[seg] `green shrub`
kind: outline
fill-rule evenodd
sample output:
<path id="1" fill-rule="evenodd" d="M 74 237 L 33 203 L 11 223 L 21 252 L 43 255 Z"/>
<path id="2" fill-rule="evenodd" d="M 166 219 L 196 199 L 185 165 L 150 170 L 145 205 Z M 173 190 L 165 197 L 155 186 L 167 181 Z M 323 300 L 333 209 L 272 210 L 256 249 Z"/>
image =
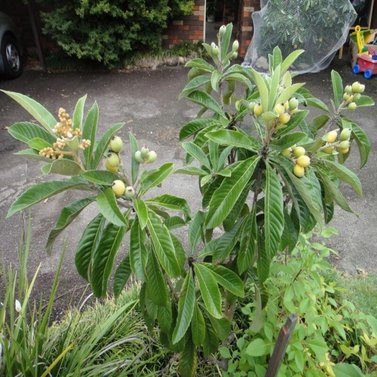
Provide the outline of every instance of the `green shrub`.
<path id="1" fill-rule="evenodd" d="M 192 11 L 193 1 L 175 0 L 152 1 L 146 0 L 136 0 L 126 1 L 122 0 L 112 1 L 108 0 L 98 1 L 89 0 L 81 1 L 77 0 L 66 2 L 55 0 L 51 11 L 42 13 L 43 27 L 44 33 L 50 35 L 67 54 L 82 59 L 98 61 L 108 68 L 120 64 L 125 57 L 141 51 L 156 52 L 161 50 L 161 37 L 169 19 L 181 14 L 188 14 Z"/>
<path id="2" fill-rule="evenodd" d="M 243 306 L 238 322 L 240 327 L 236 334 L 237 339 L 230 351 L 226 348 L 220 351 L 229 358 L 229 367 L 224 376 L 238 377 L 251 375 L 260 377 L 265 376 L 269 359 L 277 340 L 278 333 L 288 317 L 292 312 L 298 316 L 298 321 L 291 338 L 278 376 L 285 377 L 296 376 L 315 377 L 336 376 L 339 370 L 355 370 L 359 373 L 346 375 L 362 376 L 361 369 L 367 372 L 375 368 L 377 357 L 377 319 L 358 310 L 352 302 L 342 299 L 341 294 L 342 290 L 334 279 L 327 280 L 327 276 L 336 276 L 335 270 L 327 260 L 331 251 L 322 244 L 310 243 L 307 237 L 301 236 L 298 246 L 287 259 L 279 256 L 271 266 L 271 275 L 264 285 L 270 299 L 263 309 L 252 299 L 257 293 L 253 285 L 249 291 L 251 302 Z M 245 314 L 250 320 L 243 323 L 241 319 Z"/>
<path id="3" fill-rule="evenodd" d="M 122 127 L 121 123 L 114 124 L 96 141 L 99 112 L 96 102 L 84 117 L 86 95 L 78 100 L 71 118 L 63 108 L 59 109 L 58 119 L 40 104 L 25 95 L 5 91 L 40 123 L 20 122 L 8 127 L 9 134 L 28 145 L 19 155 L 44 161 L 42 171 L 46 174 L 59 174 L 70 178 L 39 183 L 30 187 L 13 202 L 8 212 L 10 216 L 66 190 L 82 190 L 88 195 L 65 206 L 47 240 L 47 249 L 51 251 L 55 238 L 90 204 L 95 202 L 98 212 L 85 229 L 77 247 L 75 260 L 78 273 L 90 283 L 93 293 L 99 297 L 107 296 L 110 277 L 114 271 L 114 294 L 118 297 L 132 273 L 142 283 L 139 298 L 145 322 L 151 330 L 158 324 L 162 344 L 171 351 L 180 354 L 179 372 L 183 377 L 196 375 L 199 354 L 209 357 L 228 336 L 239 299 L 244 298 L 244 284 L 252 270 L 257 272 L 256 286 L 262 293 L 263 306 L 268 302 L 265 285 L 270 273 L 270 265 L 275 255 L 293 250 L 301 234 L 309 232 L 317 225 L 331 221 L 336 203 L 345 210 L 352 211 L 339 187 L 342 181 L 362 195 L 361 183 L 356 174 L 343 165 L 355 146 L 359 151 L 362 167 L 367 162 L 370 150 L 368 137 L 359 125 L 346 117 L 351 110 L 375 104 L 371 98 L 363 94 L 365 86 L 357 82 L 344 87 L 340 75 L 334 70 L 331 74 L 334 97 L 330 107 L 310 94 L 303 83 L 293 83 L 293 77 L 289 69 L 303 51 L 295 51 L 284 59 L 279 49 L 275 48 L 270 58 L 270 76 L 265 76 L 252 69 L 246 69 L 231 62 L 237 57 L 239 44 L 235 40 L 231 45 L 232 24 L 219 28 L 218 44 L 203 44 L 212 62 L 197 58 L 188 62 L 190 80 L 180 95 L 200 106 L 197 119 L 192 120 L 181 129 L 180 138 L 190 164 L 176 170 L 170 161 L 153 168 L 157 153 L 145 147 L 140 148 L 134 136 L 129 133 L 128 161 L 122 159 L 121 140 L 116 134 Z M 197 176 L 202 196 L 202 209 L 193 215 L 186 200 L 166 193 L 153 195 L 154 189 L 164 183 L 173 172 Z M 189 224 L 187 249 L 175 234 L 175 229 Z M 129 233 L 129 248 L 115 268 L 123 239 Z M 321 110 L 321 114 L 308 121 L 308 105 Z M 215 230 L 220 227 L 223 231 L 220 236 Z"/>

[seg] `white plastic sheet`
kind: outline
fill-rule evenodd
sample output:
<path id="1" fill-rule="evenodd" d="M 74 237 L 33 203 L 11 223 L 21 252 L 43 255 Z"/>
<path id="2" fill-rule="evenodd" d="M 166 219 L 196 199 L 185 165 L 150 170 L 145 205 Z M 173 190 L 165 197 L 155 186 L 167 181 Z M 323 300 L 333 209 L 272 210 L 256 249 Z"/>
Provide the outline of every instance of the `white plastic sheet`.
<path id="1" fill-rule="evenodd" d="M 274 47 L 279 45 L 284 57 L 296 49 L 304 49 L 305 53 L 300 56 L 293 68 L 296 73 L 317 72 L 324 69 L 329 65 L 338 49 L 342 47 L 348 36 L 349 30 L 356 18 L 356 12 L 349 0 L 261 0 L 261 10 L 253 13 L 254 35 L 244 60 L 243 66 L 251 66 L 259 71 L 268 71 L 268 54 L 271 54 Z"/>

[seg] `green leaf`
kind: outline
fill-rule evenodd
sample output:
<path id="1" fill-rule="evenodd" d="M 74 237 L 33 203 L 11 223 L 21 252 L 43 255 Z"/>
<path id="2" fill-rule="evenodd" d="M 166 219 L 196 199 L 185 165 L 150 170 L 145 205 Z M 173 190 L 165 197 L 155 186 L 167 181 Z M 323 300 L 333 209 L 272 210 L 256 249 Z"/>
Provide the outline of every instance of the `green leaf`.
<path id="1" fill-rule="evenodd" d="M 279 246 L 284 227 L 283 200 L 283 195 L 282 188 L 277 173 L 273 170 L 269 164 L 266 164 L 264 196 L 264 215 L 265 217 L 264 222 L 265 230 L 264 228 L 265 243 L 264 252 L 268 254 L 270 261 L 274 255 L 275 256 Z"/>
<path id="2" fill-rule="evenodd" d="M 20 122 L 16 123 L 7 128 L 10 135 L 14 138 L 27 144 L 31 139 L 38 138 L 42 139 L 51 144 L 56 141 L 56 137 L 55 137 L 48 132 L 37 124 L 29 122 Z"/>
<path id="3" fill-rule="evenodd" d="M 211 110 L 217 114 L 224 117 L 225 115 L 220 105 L 212 96 L 205 92 L 197 90 L 196 90 L 187 95 L 187 96 L 191 101 L 200 105 L 207 109 Z"/>
<path id="4" fill-rule="evenodd" d="M 365 377 L 365 376 L 360 369 L 360 368 L 355 365 L 351 364 L 342 363 L 338 363 L 332 367 L 336 377 Z"/>
<path id="5" fill-rule="evenodd" d="M 38 152 L 32 149 L 25 149 L 15 153 L 15 155 L 16 155 L 33 159 L 40 161 L 47 162 L 51 162 L 51 159 L 41 156 Z"/>
<path id="6" fill-rule="evenodd" d="M 235 81 L 240 82 L 244 85 L 249 89 L 251 90 L 253 87 L 252 83 L 251 82 L 244 74 L 236 72 L 230 72 L 232 73 L 228 73 L 224 74 L 223 79 L 223 80 L 228 82 L 231 81 Z"/>
<path id="7" fill-rule="evenodd" d="M 96 136 L 98 124 L 99 116 L 99 109 L 96 101 L 89 110 L 87 115 L 83 126 L 82 137 L 84 139 L 90 140 L 90 146 L 83 151 L 84 158 L 85 162 L 85 166 L 89 169 L 95 168 L 93 161 L 93 153 L 96 140 Z"/>
<path id="8" fill-rule="evenodd" d="M 215 125 L 219 125 L 220 127 L 221 123 L 220 122 L 214 119 L 210 118 L 200 118 L 192 120 L 184 125 L 181 129 L 179 135 L 179 140 L 181 141 L 195 134 L 199 131 L 207 127 Z"/>
<path id="9" fill-rule="evenodd" d="M 137 217 L 138 218 L 141 230 L 145 230 L 144 229 L 146 226 L 149 218 L 148 217 L 148 211 L 147 207 L 144 202 L 140 199 L 135 199 L 133 203 L 136 211 Z"/>
<path id="10" fill-rule="evenodd" d="M 309 127 L 311 131 L 315 133 L 317 132 L 325 126 L 330 119 L 329 115 L 325 114 L 323 114 L 314 118 L 311 123 Z"/>
<path id="11" fill-rule="evenodd" d="M 115 225 L 119 226 L 123 226 L 127 225 L 124 215 L 121 211 L 118 205 L 113 191 L 111 188 L 107 188 L 96 197 L 96 201 L 99 209 L 103 216 L 110 222 Z"/>
<path id="12" fill-rule="evenodd" d="M 237 254 L 237 270 L 240 275 L 247 271 L 252 265 L 255 260 L 255 256 L 257 255 L 258 239 L 258 234 L 256 218 L 256 208 L 255 206 L 243 225 L 241 236 L 240 249 Z"/>
<path id="13" fill-rule="evenodd" d="M 102 170 L 89 170 L 91 171 L 86 171 L 80 175 L 84 178 L 84 179 L 92 183 L 94 183 L 100 185 L 112 185 L 113 181 L 119 179 L 118 175 L 115 174 L 108 171 Z"/>
<path id="14" fill-rule="evenodd" d="M 166 283 L 159 265 L 154 254 L 155 253 L 150 253 L 148 259 L 146 270 L 146 292 L 149 299 L 156 305 L 162 306 L 166 306 L 168 302 L 168 293 Z"/>
<path id="15" fill-rule="evenodd" d="M 361 95 L 359 99 L 359 100 L 356 101 L 356 103 L 358 107 L 364 107 L 373 106 L 375 105 L 375 101 L 370 97 L 365 95 Z"/>
<path id="16" fill-rule="evenodd" d="M 245 133 L 239 131 L 233 130 L 214 130 L 216 131 L 211 131 L 206 134 L 207 138 L 221 145 L 232 146 L 232 147 L 241 148 L 255 152 L 260 149 L 260 145 L 257 140 L 249 136 Z"/>
<path id="17" fill-rule="evenodd" d="M 264 78 L 263 77 L 260 73 L 256 71 L 252 68 L 250 68 L 252 74 L 259 92 L 260 96 L 261 103 L 263 111 L 267 111 L 269 108 L 269 93 L 267 85 Z"/>
<path id="18" fill-rule="evenodd" d="M 45 174 L 58 174 L 68 176 L 75 176 L 81 174 L 83 171 L 80 165 L 74 161 L 73 160 L 65 159 L 57 159 L 59 160 L 54 160 L 50 165 L 49 163 L 49 168 L 45 170 Z"/>
<path id="19" fill-rule="evenodd" d="M 290 99 L 301 87 L 305 85 L 305 83 L 295 83 L 297 84 L 293 84 L 287 88 L 283 90 L 276 100 L 276 103 L 283 103 Z"/>
<path id="20" fill-rule="evenodd" d="M 91 262 L 100 239 L 105 221 L 104 217 L 100 213 L 88 224 L 83 233 L 81 237 L 76 250 L 75 259 L 75 263 L 78 273 L 87 281 L 89 281 L 90 277 Z"/>
<path id="21" fill-rule="evenodd" d="M 282 54 L 280 49 L 277 45 L 273 50 L 272 59 L 272 68 L 275 70 L 277 66 L 281 64 L 283 60 Z"/>
<path id="22" fill-rule="evenodd" d="M 252 340 L 247 346 L 245 351 L 248 356 L 253 357 L 259 357 L 264 355 L 268 355 L 270 352 L 270 347 L 268 347 L 264 340 L 260 338 L 259 338 Z"/>
<path id="23" fill-rule="evenodd" d="M 371 148 L 371 144 L 367 135 L 361 127 L 354 123 L 351 124 L 352 129 L 352 133 L 357 143 L 359 151 L 360 157 L 360 168 L 361 168 L 367 163 L 369 156 Z"/>
<path id="24" fill-rule="evenodd" d="M 274 70 L 272 74 L 270 86 L 269 95 L 269 102 L 270 110 L 272 110 L 275 103 L 276 98 L 279 91 L 280 78 L 281 74 L 281 65 L 274 66 Z"/>
<path id="25" fill-rule="evenodd" d="M 68 180 L 62 181 L 52 181 L 36 184 L 32 186 L 24 192 L 14 201 L 9 209 L 7 214 L 7 218 L 20 211 L 30 207 L 48 198 L 66 190 L 73 189 L 88 189 L 88 187 L 80 180 L 75 177 Z"/>
<path id="26" fill-rule="evenodd" d="M 195 301 L 194 306 L 194 310 L 192 319 L 191 324 L 191 331 L 193 343 L 198 347 L 202 346 L 204 344 L 206 331 L 205 321 L 202 313 L 197 303 Z"/>
<path id="27" fill-rule="evenodd" d="M 198 365 L 198 357 L 196 349 L 190 338 L 188 339 L 185 344 L 184 350 L 180 353 L 179 366 L 178 365 L 179 376 L 184 377 L 195 377 Z"/>
<path id="28" fill-rule="evenodd" d="M 211 80 L 210 78 L 212 89 L 217 92 L 218 92 L 219 88 L 219 86 L 221 78 L 221 73 L 219 71 L 215 70 L 214 70 L 211 75 Z"/>
<path id="29" fill-rule="evenodd" d="M 186 85 L 182 91 L 179 96 L 179 98 L 183 98 L 188 96 L 189 94 L 210 82 L 210 78 L 207 73 L 196 77 L 189 81 Z M 216 72 L 218 71 L 214 71 L 212 72 Z"/>
<path id="30" fill-rule="evenodd" d="M 203 59 L 201 58 L 193 58 L 195 59 L 190 59 L 185 65 L 185 67 L 196 68 L 209 72 L 212 72 L 214 69 L 214 67 Z"/>
<path id="31" fill-rule="evenodd" d="M 300 49 L 301 50 L 296 50 L 291 53 L 286 57 L 282 63 L 281 68 L 281 73 L 282 75 L 291 68 L 292 65 L 303 52 L 304 54 L 304 50 Z"/>
<path id="32" fill-rule="evenodd" d="M 135 154 L 139 149 L 139 147 L 137 141 L 135 137 L 132 133 L 129 133 L 130 150 L 131 154 L 131 173 L 132 185 L 133 183 L 134 185 L 137 180 L 139 172 L 139 167 L 140 165 L 138 161 L 134 158 Z"/>
<path id="33" fill-rule="evenodd" d="M 130 243 L 129 258 L 130 256 L 129 262 L 132 270 L 135 275 L 139 280 L 144 281 L 145 279 L 145 273 L 146 265 L 148 257 L 148 253 L 145 244 L 145 236 L 140 227 L 138 219 L 135 219 L 132 224 L 130 236 Z"/>
<path id="34" fill-rule="evenodd" d="M 96 148 L 93 163 L 92 168 L 95 169 L 97 168 L 106 151 L 107 151 L 108 145 L 112 137 L 123 127 L 123 123 L 117 123 L 111 127 L 104 134 L 99 141 Z"/>
<path id="35" fill-rule="evenodd" d="M 295 133 L 290 133 L 279 138 L 273 140 L 270 146 L 277 150 L 282 150 L 293 146 L 293 145 L 298 143 L 307 136 L 305 133 L 301 132 L 293 132 Z"/>
<path id="36" fill-rule="evenodd" d="M 47 141 L 46 140 L 39 137 L 35 137 L 31 139 L 27 142 L 27 143 L 30 148 L 40 151 L 41 150 L 44 148 L 51 147 L 51 144 Z"/>
<path id="37" fill-rule="evenodd" d="M 161 184 L 173 171 L 174 167 L 173 163 L 165 163 L 157 169 L 151 170 L 147 172 L 144 172 L 141 178 L 140 185 L 139 195 L 141 196 L 143 195 L 152 188 L 157 186 Z"/>
<path id="38" fill-rule="evenodd" d="M 210 170 L 211 170 L 211 166 L 209 161 L 206 155 L 201 148 L 194 143 L 192 142 L 184 142 L 186 143 L 182 143 L 182 146 L 185 151 L 193 157 L 200 162 L 200 164 L 205 166 L 206 167 Z"/>
<path id="39" fill-rule="evenodd" d="M 175 174 L 182 174 L 200 176 L 204 176 L 208 174 L 208 172 L 204 170 L 194 166 L 184 166 L 186 167 L 179 168 L 174 171 Z"/>
<path id="40" fill-rule="evenodd" d="M 182 198 L 175 196 L 167 194 L 163 194 L 165 195 L 158 196 L 147 200 L 146 203 L 147 205 L 151 205 L 168 209 L 181 212 L 184 214 L 186 219 L 189 219 L 191 215 L 191 211 L 189 206 L 186 200 Z"/>
<path id="41" fill-rule="evenodd" d="M 46 250 L 49 255 L 52 251 L 52 249 L 55 241 L 58 236 L 67 226 L 71 224 L 74 219 L 81 213 L 81 211 L 95 200 L 94 196 L 82 199 L 78 200 L 68 205 L 63 208 L 56 223 L 54 228 L 50 232 L 47 241 L 46 246 Z"/>
<path id="42" fill-rule="evenodd" d="M 335 106 L 339 108 L 339 106 L 343 100 L 343 96 L 344 92 L 342 79 L 339 73 L 332 69 L 331 73 L 331 77 L 333 93 Z"/>
<path id="43" fill-rule="evenodd" d="M 222 286 L 222 287 L 236 296 L 243 298 L 244 296 L 244 285 L 241 279 L 236 273 L 229 269 L 223 266 L 219 265 L 214 265 L 207 263 L 201 264 L 209 268 L 212 272 L 214 277 L 218 284 Z"/>
<path id="44" fill-rule="evenodd" d="M 147 227 L 153 246 L 155 252 L 159 262 L 163 268 L 170 277 L 178 277 L 181 273 L 183 266 L 180 265 L 170 233 L 166 226 L 162 224 L 159 218 L 153 211 L 149 211 L 149 220 L 147 223 Z"/>
<path id="45" fill-rule="evenodd" d="M 194 251 L 197 245 L 201 238 L 203 230 L 203 226 L 205 218 L 205 214 L 201 211 L 198 211 L 191 222 L 190 222 L 188 234 L 188 238 L 191 249 L 191 251 Z"/>
<path id="46" fill-rule="evenodd" d="M 190 325 L 193 316 L 195 303 L 195 287 L 192 275 L 192 270 L 190 269 L 187 274 L 182 287 L 178 304 L 178 313 L 177 318 L 176 325 L 173 332 L 172 339 L 173 344 L 178 343 L 183 337 L 186 333 Z"/>
<path id="47" fill-rule="evenodd" d="M 325 165 L 337 178 L 351 186 L 358 195 L 362 196 L 362 188 L 361 183 L 357 175 L 343 165 L 340 164 L 334 161 L 327 160 L 323 162 Z"/>
<path id="48" fill-rule="evenodd" d="M 77 128 L 82 129 L 82 125 L 84 112 L 85 100 L 86 102 L 87 95 L 85 95 L 79 99 L 76 104 L 73 114 L 72 118 L 73 124 L 73 128 Z"/>
<path id="49" fill-rule="evenodd" d="M 101 235 L 98 246 L 95 251 L 93 261 L 90 279 L 91 286 L 94 294 L 97 297 L 102 297 L 106 295 L 108 282 L 113 267 L 114 261 L 125 233 L 125 227 L 121 226 L 119 227 L 111 223 L 105 228 Z"/>
<path id="50" fill-rule="evenodd" d="M 48 132 L 52 133 L 52 129 L 54 128 L 57 123 L 57 121 L 54 117 L 49 111 L 36 101 L 25 95 L 18 93 L 10 91 L 0 90 L 13 99 L 39 122 Z"/>
<path id="51" fill-rule="evenodd" d="M 129 256 L 126 256 L 121 262 L 117 268 L 115 272 L 114 277 L 113 290 L 115 298 L 119 297 L 129 278 L 131 274 L 130 261 L 130 260 Z"/>
<path id="52" fill-rule="evenodd" d="M 214 228 L 220 225 L 229 214 L 243 191 L 250 180 L 259 161 L 259 157 L 253 157 L 243 161 L 232 170 L 232 174 L 230 178 L 225 178 L 218 189 L 215 192 L 210 200 L 209 209 L 206 220 L 206 224 L 208 228 Z"/>
<path id="53" fill-rule="evenodd" d="M 230 45 L 232 35 L 233 27 L 232 23 L 228 23 L 225 27 L 225 31 L 221 38 L 220 50 L 221 54 L 220 59 L 224 65 L 225 61 L 226 63 L 226 56 L 227 56 Z"/>
<path id="54" fill-rule="evenodd" d="M 221 300 L 221 295 L 218 287 L 217 282 L 211 270 L 206 267 L 200 263 L 194 263 L 195 275 L 198 281 L 200 292 L 205 305 L 206 309 L 210 315 L 214 317 L 219 319 L 223 317 L 221 310 L 222 309 Z"/>

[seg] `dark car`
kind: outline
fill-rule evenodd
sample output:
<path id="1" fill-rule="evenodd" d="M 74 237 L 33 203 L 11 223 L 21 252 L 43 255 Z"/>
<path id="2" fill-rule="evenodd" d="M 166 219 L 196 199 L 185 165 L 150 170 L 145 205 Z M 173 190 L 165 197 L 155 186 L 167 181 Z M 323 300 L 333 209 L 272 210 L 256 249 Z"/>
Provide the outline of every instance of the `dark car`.
<path id="1" fill-rule="evenodd" d="M 0 39 L 1 43 L 0 50 L 0 76 L 7 78 L 15 78 L 21 75 L 23 68 L 20 45 L 19 45 L 17 37 L 16 28 L 10 17 L 0 11 Z"/>

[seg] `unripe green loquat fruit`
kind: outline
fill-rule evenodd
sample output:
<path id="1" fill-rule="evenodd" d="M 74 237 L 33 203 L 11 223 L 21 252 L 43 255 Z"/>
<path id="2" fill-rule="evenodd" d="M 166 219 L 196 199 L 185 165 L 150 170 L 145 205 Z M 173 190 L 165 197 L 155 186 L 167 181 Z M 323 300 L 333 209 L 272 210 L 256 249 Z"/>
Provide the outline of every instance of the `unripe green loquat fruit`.
<path id="1" fill-rule="evenodd" d="M 292 110 L 298 109 L 297 108 L 299 104 L 299 100 L 298 102 L 297 98 L 293 97 L 289 100 L 289 109 Z"/>
<path id="2" fill-rule="evenodd" d="M 347 128 L 345 128 L 341 131 L 340 136 L 340 141 L 344 141 L 349 140 L 352 132 L 351 129 Z"/>
<path id="3" fill-rule="evenodd" d="M 141 156 L 144 162 L 146 160 L 150 151 L 149 148 L 143 147 L 141 149 Z"/>
<path id="4" fill-rule="evenodd" d="M 141 151 L 139 149 L 137 152 L 136 150 L 134 157 L 137 162 L 141 163 L 145 162 L 144 161 L 141 155 Z"/>
<path id="5" fill-rule="evenodd" d="M 301 165 L 296 164 L 293 169 L 293 174 L 294 172 L 295 176 L 300 178 L 304 176 L 305 172 L 305 171 L 304 167 L 300 166 Z"/>
<path id="6" fill-rule="evenodd" d="M 233 52 L 237 52 L 239 47 L 239 43 L 238 40 L 234 40 L 233 44 L 232 45 L 232 50 Z"/>
<path id="7" fill-rule="evenodd" d="M 355 110 L 356 110 L 357 106 L 358 105 L 354 102 L 352 102 L 348 104 L 347 108 L 352 111 Z"/>
<path id="8" fill-rule="evenodd" d="M 305 168 L 309 166 L 311 161 L 309 157 L 305 155 L 300 156 L 296 161 L 296 165 L 297 164 L 302 167 Z"/>
<path id="9" fill-rule="evenodd" d="M 286 157 L 290 157 L 290 156 L 292 152 L 292 148 L 287 148 L 282 151 L 282 155 Z"/>
<path id="10" fill-rule="evenodd" d="M 127 198 L 131 198 L 135 197 L 135 191 L 133 187 L 131 186 L 127 186 L 125 190 L 125 197 Z"/>
<path id="11" fill-rule="evenodd" d="M 118 136 L 114 136 L 111 140 L 109 145 L 111 150 L 114 152 L 118 153 L 122 150 L 123 144 L 123 143 L 122 139 Z"/>
<path id="12" fill-rule="evenodd" d="M 124 182 L 120 180 L 114 180 L 112 184 L 112 189 L 115 195 L 115 196 L 120 197 L 125 193 L 126 189 Z"/>
<path id="13" fill-rule="evenodd" d="M 351 85 L 346 85 L 345 90 L 344 88 L 345 92 L 345 93 L 350 94 L 354 93 L 353 92 L 352 87 Z"/>
<path id="14" fill-rule="evenodd" d="M 305 148 L 304 148 L 300 146 L 293 148 L 293 152 L 294 156 L 298 158 L 299 157 L 305 155 L 306 151 Z"/>
<path id="15" fill-rule="evenodd" d="M 120 163 L 120 159 L 118 155 L 115 153 L 110 153 L 108 157 L 106 158 L 105 162 L 105 166 L 106 170 L 107 170 L 114 173 L 118 172 Z"/>
<path id="16" fill-rule="evenodd" d="M 343 140 L 345 141 L 340 142 L 338 146 L 338 148 L 343 149 L 349 148 L 350 146 L 350 142 L 347 140 Z"/>
<path id="17" fill-rule="evenodd" d="M 150 151 L 147 158 L 147 162 L 150 163 L 154 163 L 152 162 L 156 161 L 157 157 L 157 153 L 156 152 L 152 150 L 153 151 Z"/>
<path id="18" fill-rule="evenodd" d="M 327 154 L 332 154 L 334 149 L 334 147 L 332 146 L 328 146 L 324 148 L 323 147 L 322 151 Z"/>

